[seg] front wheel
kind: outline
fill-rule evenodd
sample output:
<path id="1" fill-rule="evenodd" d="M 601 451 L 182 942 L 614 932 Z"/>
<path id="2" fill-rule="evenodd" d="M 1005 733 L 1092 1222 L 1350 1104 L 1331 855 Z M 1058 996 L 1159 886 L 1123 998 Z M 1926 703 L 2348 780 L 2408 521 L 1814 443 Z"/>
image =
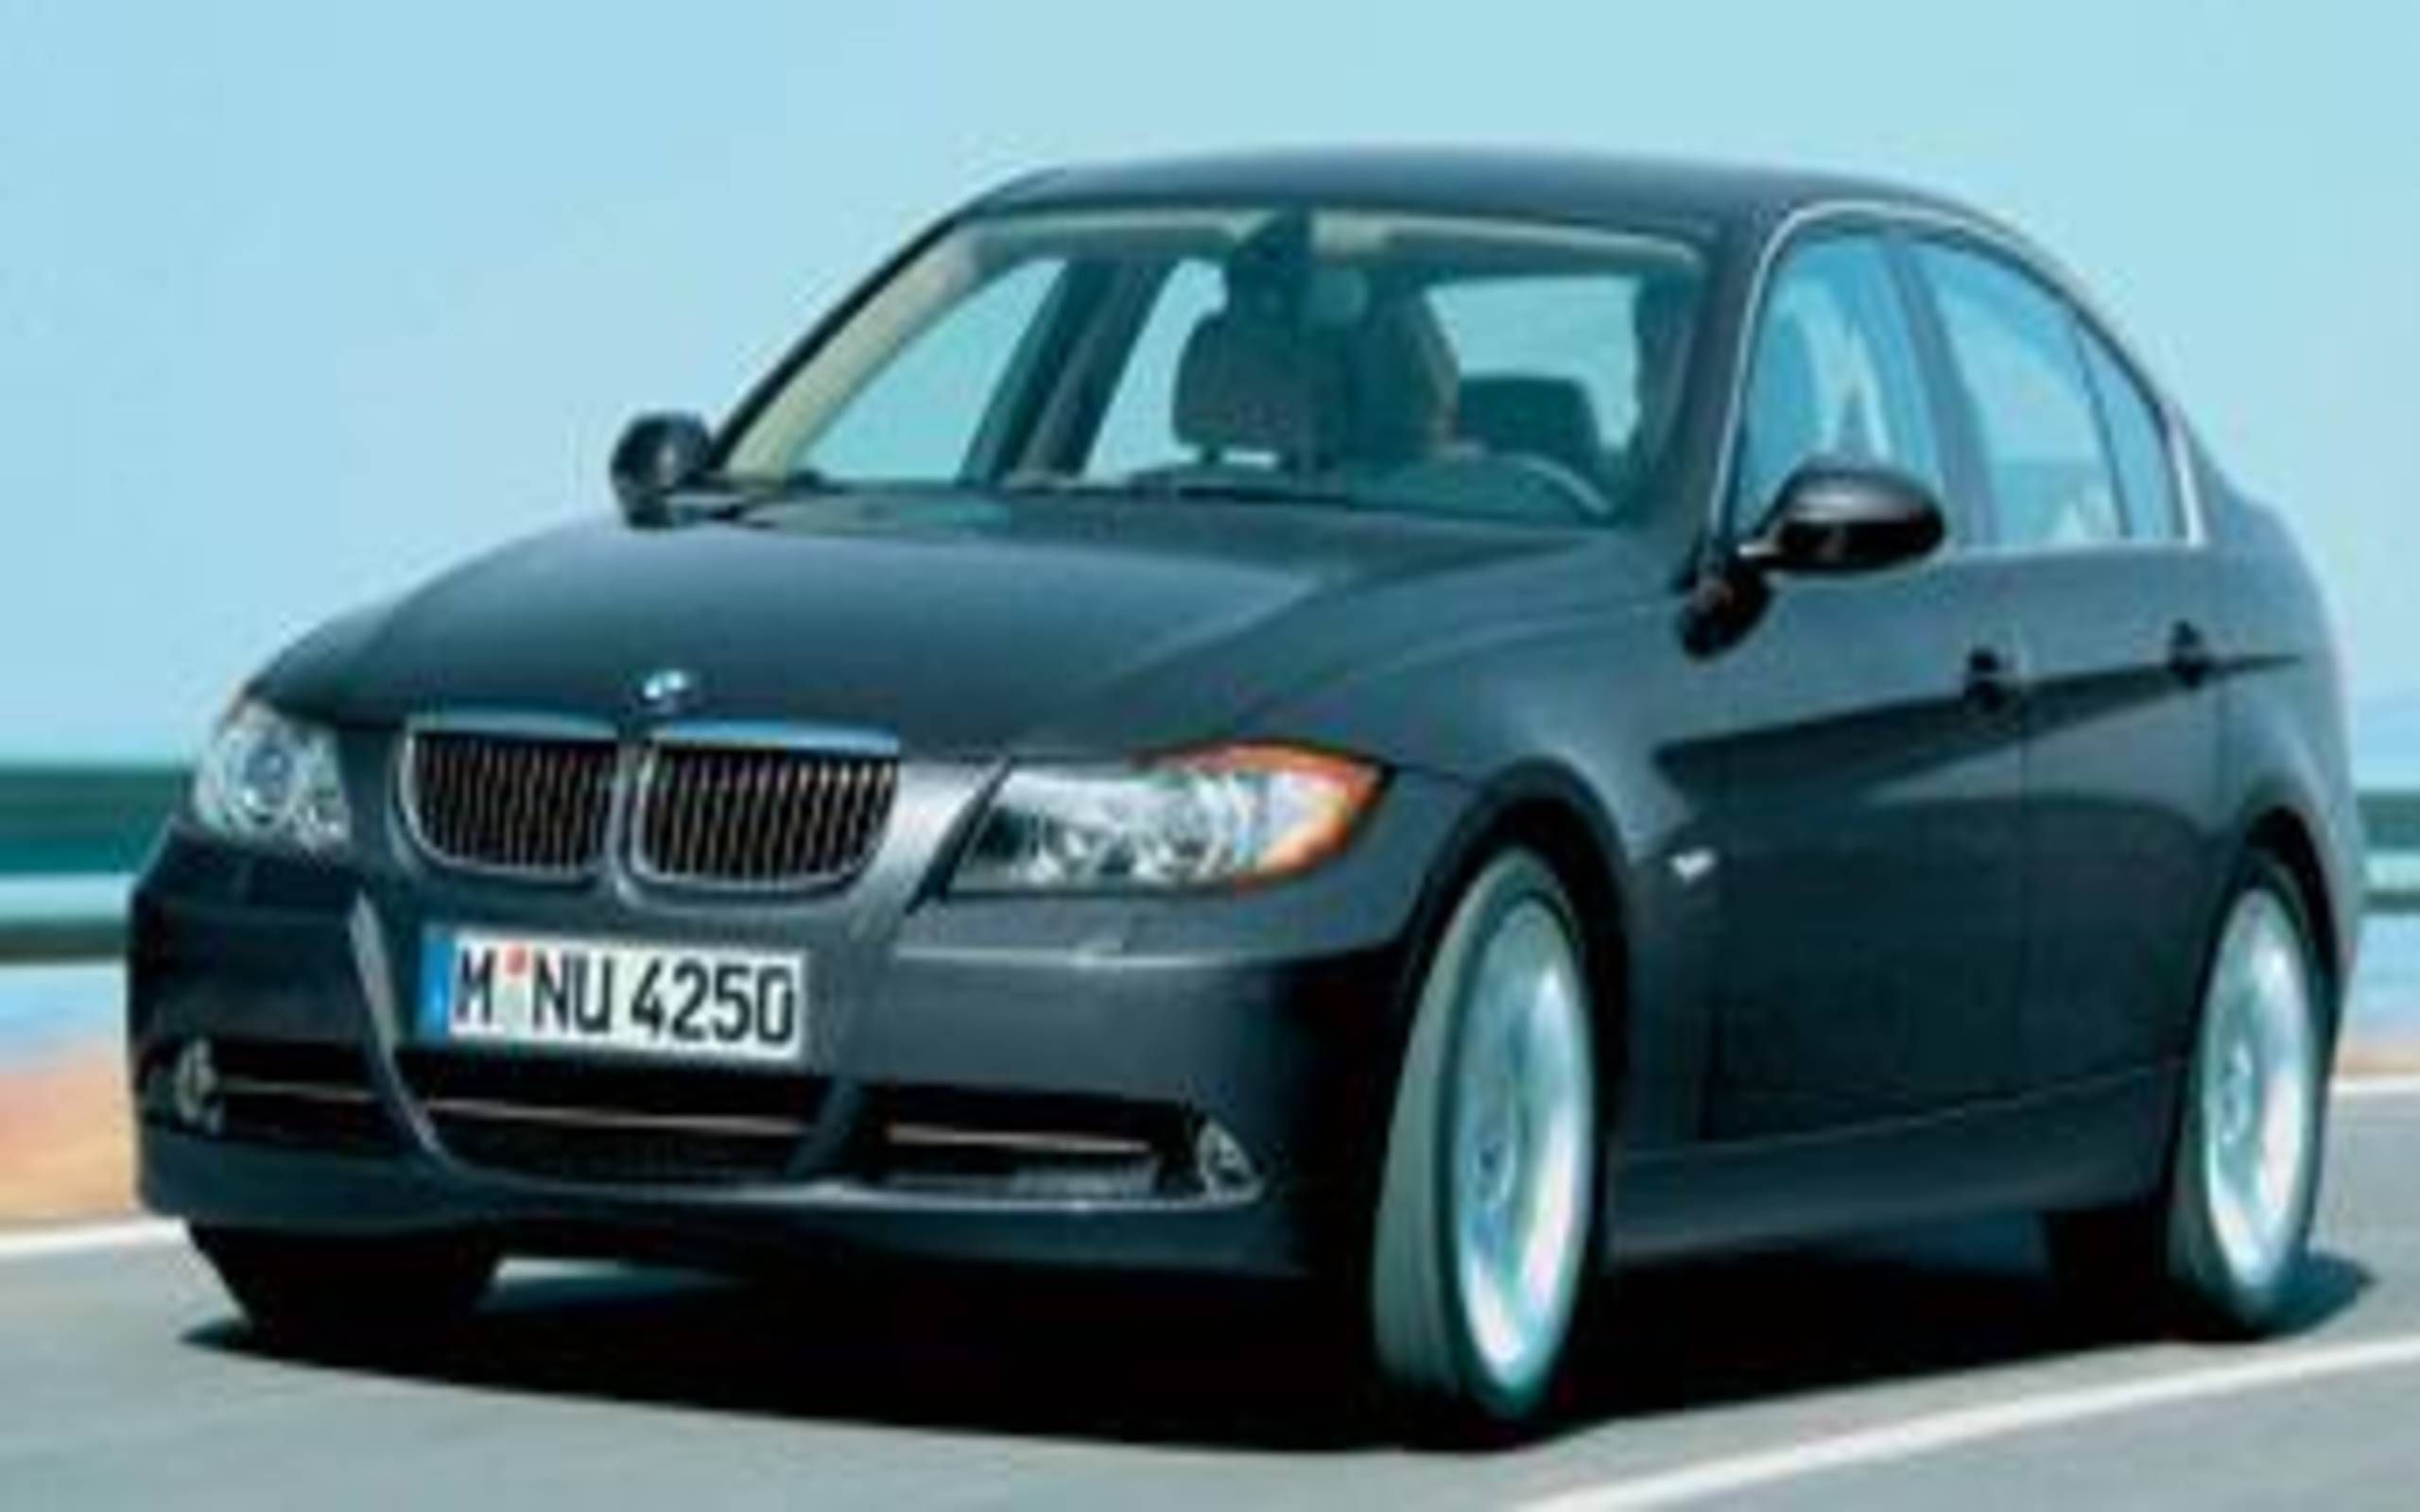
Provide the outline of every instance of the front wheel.
<path id="1" fill-rule="evenodd" d="M 2254 857 L 2238 881 L 2205 971 L 2201 1019 L 2179 1117 L 2173 1163 L 2160 1195 L 2135 1207 L 2053 1218 L 2048 1232 L 2053 1261 L 2070 1280 L 2105 1298 L 2136 1297 L 2157 1304 L 2192 1330 L 2249 1336 L 2271 1332 L 2282 1322 L 2308 1249 L 2321 1173 L 2330 1010 L 2307 909 L 2293 877 L 2268 858 Z"/>
<path id="2" fill-rule="evenodd" d="M 1573 908 L 1553 872 L 1532 853 L 1512 850 L 1484 867 L 1458 902 L 1423 983 L 1393 1108 L 1374 1235 L 1368 1299 L 1376 1358 L 1386 1381 L 1422 1406 L 1507 1425 L 1534 1413 L 1557 1377 L 1588 1267 L 1599 1133 L 1591 995 Z"/>
<path id="3" fill-rule="evenodd" d="M 492 1281 L 500 1258 L 491 1246 L 460 1237 L 324 1237 L 196 1225 L 191 1235 L 253 1328 L 271 1338 L 289 1343 L 363 1343 L 409 1339 L 470 1313 Z"/>

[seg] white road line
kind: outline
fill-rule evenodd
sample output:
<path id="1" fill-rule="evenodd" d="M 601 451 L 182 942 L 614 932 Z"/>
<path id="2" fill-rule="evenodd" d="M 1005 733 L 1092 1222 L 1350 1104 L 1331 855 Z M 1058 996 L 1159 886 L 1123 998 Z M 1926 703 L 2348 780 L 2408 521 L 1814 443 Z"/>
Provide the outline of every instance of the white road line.
<path id="1" fill-rule="evenodd" d="M 137 1220 L 109 1224 L 48 1229 L 17 1234 L 0 1233 L 0 1263 L 165 1246 L 182 1239 L 182 1225 L 160 1220 Z"/>
<path id="2" fill-rule="evenodd" d="M 1517 1512 L 1639 1512 L 1737 1495 L 1828 1472 L 1896 1463 L 1978 1443 L 2086 1421 L 2371 1372 L 2420 1366 L 2420 1333 L 2276 1353 L 2227 1365 L 2166 1374 L 2114 1384 L 2052 1392 L 1931 1414 L 1871 1428 L 1575 1489 L 1524 1503 Z"/>
<path id="3" fill-rule="evenodd" d="M 2420 1096 L 2420 1074 L 2340 1078 L 2333 1084 L 2335 1095 L 2339 1098 L 2352 1100 L 2392 1097 Z"/>

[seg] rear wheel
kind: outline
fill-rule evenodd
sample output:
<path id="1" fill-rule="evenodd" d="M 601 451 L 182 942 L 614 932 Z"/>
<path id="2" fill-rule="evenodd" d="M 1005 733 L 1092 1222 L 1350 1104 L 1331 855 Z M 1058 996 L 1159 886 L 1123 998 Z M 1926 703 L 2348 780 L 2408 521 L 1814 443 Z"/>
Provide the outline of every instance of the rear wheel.
<path id="1" fill-rule="evenodd" d="M 267 1335 L 292 1342 L 365 1342 L 406 1338 L 468 1314 L 487 1289 L 499 1263 L 494 1248 L 458 1237 L 322 1237 L 196 1225 L 191 1235 L 251 1325 Z"/>
<path id="2" fill-rule="evenodd" d="M 2273 860 L 2256 855 L 2244 867 L 2206 968 L 2201 1019 L 2180 1113 L 2171 1167 L 2161 1193 L 2143 1204 L 2051 1219 L 2047 1232 L 2054 1263 L 2069 1281 L 2105 1303 L 2145 1303 L 2199 1331 L 2249 1335 L 2271 1332 L 2283 1319 L 2307 1251 L 2321 1174 L 2330 1008 L 2299 885 Z"/>
<path id="3" fill-rule="evenodd" d="M 1419 1405 L 1466 1422 L 1513 1424 L 1537 1410 L 1557 1378 L 1588 1268 L 1599 1129 L 1590 993 L 1573 907 L 1552 871 L 1533 854 L 1513 850 L 1485 866 L 1458 902 L 1423 984 L 1392 1112 L 1367 1298 L 1376 1356 L 1385 1380 Z"/>

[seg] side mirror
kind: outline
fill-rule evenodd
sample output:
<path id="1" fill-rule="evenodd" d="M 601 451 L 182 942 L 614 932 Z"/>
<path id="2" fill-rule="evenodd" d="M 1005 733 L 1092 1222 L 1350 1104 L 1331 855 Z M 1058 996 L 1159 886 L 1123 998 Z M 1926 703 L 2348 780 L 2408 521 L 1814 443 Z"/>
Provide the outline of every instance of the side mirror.
<path id="1" fill-rule="evenodd" d="M 1918 560 L 1935 551 L 1946 537 L 1946 523 L 1940 506 L 1926 484 L 1886 467 L 1817 459 L 1802 465 L 1786 480 L 1766 527 L 1737 549 L 1746 564 L 1779 573 L 1837 576 L 1876 571 Z"/>
<path id="2" fill-rule="evenodd" d="M 705 422 L 695 415 L 661 413 L 639 416 L 626 427 L 612 455 L 609 473 L 624 517 L 635 528 L 655 528 L 671 523 L 668 496 L 701 472 L 713 441 Z"/>

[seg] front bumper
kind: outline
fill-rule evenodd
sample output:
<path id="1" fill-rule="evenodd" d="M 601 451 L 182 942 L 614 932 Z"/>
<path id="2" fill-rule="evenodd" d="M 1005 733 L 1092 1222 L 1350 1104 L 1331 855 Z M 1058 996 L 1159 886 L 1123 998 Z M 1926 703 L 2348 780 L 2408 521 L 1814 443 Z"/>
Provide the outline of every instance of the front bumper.
<path id="1" fill-rule="evenodd" d="M 130 1062 L 136 1078 L 141 1195 L 152 1210 L 200 1223 L 316 1231 L 482 1230 L 527 1250 L 719 1260 L 821 1248 L 1046 1263 L 1287 1275 L 1323 1269 L 1361 1245 L 1402 1038 L 1406 952 L 1425 881 L 1461 810 L 1458 788 L 1400 776 L 1356 845 L 1322 870 L 1277 888 L 1190 900 L 945 901 L 928 894 L 924 865 L 879 866 L 837 895 L 742 903 L 648 895 L 618 877 L 566 890 L 429 870 L 403 847 L 364 836 L 369 864 L 337 868 L 260 855 L 173 832 L 135 891 L 130 954 Z M 622 1131 L 619 1163 L 558 1162 L 544 1142 L 500 1156 L 446 1124 L 413 1022 L 424 930 L 435 924 L 805 949 L 817 982 L 808 1063 L 788 1080 L 746 1087 L 752 1109 L 795 1093 L 799 1134 L 768 1167 L 684 1167 L 677 1132 Z M 901 1166 L 885 1131 L 938 1108 L 980 1134 L 990 1119 L 1012 1134 L 1106 1118 L 1160 1159 L 1157 1176 L 1137 1181 L 1043 1180 L 1013 1162 L 940 1179 Z M 179 1054 L 199 1040 L 271 1074 L 226 1080 L 225 1107 L 204 1122 L 181 1113 L 174 1083 Z M 1199 1131 L 1214 1125 L 1250 1160 L 1248 1179 L 1192 1180 Z M 531 1061 L 473 1067 L 510 1097 Z M 681 1094 L 714 1103 L 717 1072 L 684 1072 Z M 545 1075 L 579 1088 L 582 1067 L 554 1059 Z M 581 1107 L 621 1094 L 590 1089 L 569 1099 Z"/>

